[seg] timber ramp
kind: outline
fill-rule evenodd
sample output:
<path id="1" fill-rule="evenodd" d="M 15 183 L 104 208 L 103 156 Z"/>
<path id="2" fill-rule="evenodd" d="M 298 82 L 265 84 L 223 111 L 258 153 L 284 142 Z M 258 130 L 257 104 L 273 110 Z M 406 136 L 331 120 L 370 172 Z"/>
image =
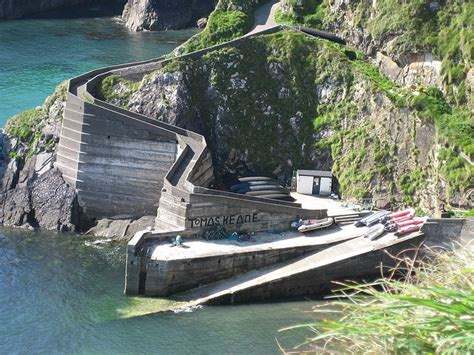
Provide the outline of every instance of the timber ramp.
<path id="1" fill-rule="evenodd" d="M 393 257 L 401 254 L 414 254 L 416 249 L 424 239 L 423 233 L 418 232 L 407 236 L 399 238 L 392 234 L 388 234 L 378 240 L 371 241 L 363 237 L 358 237 L 314 253 L 258 270 L 252 271 L 221 281 L 174 295 L 172 299 L 189 302 L 184 307 L 206 304 L 230 304 L 280 298 L 291 296 L 300 296 L 319 293 L 328 289 L 330 282 L 338 280 L 352 279 L 369 275 L 381 275 L 382 272 L 395 265 L 396 261 Z M 380 270 L 381 264 L 385 270 Z"/>

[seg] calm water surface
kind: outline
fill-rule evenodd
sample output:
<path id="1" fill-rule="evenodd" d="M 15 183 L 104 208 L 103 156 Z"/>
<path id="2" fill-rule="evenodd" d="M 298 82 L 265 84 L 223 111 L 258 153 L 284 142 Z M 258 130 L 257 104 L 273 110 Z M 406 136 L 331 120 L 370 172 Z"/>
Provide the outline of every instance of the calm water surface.
<path id="1" fill-rule="evenodd" d="M 91 246 L 89 238 L 77 235 L 0 230 L 0 353 L 113 353 L 204 354 L 245 353 L 270 354 L 279 352 L 275 338 L 287 348 L 303 342 L 308 333 L 303 331 L 278 333 L 279 328 L 299 323 L 306 323 L 314 319 L 314 315 L 308 312 L 316 302 L 290 302 L 234 306 L 204 307 L 189 313 L 168 314 L 128 317 L 137 306 L 133 300 L 123 296 L 124 265 L 125 245 Z"/>
<path id="2" fill-rule="evenodd" d="M 0 21 L 0 126 L 4 125 L 6 119 L 17 113 L 42 104 L 47 96 L 51 94 L 57 84 L 64 80 L 93 69 L 114 64 L 137 61 L 158 57 L 169 52 L 196 32 L 196 30 L 157 32 L 142 32 L 138 33 L 129 31 L 120 23 L 119 17 L 98 17 L 96 18 L 62 19 L 43 19 L 12 21 Z"/>

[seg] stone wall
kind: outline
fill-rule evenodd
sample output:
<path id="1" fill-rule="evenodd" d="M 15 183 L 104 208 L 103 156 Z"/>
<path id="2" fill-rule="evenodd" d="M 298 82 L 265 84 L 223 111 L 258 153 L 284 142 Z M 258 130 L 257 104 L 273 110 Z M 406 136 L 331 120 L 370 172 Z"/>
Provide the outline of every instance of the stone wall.
<path id="1" fill-rule="evenodd" d="M 270 282 L 263 282 L 253 287 L 246 288 L 230 293 L 224 294 L 211 300 L 208 304 L 231 304 L 242 303 L 250 301 L 258 301 L 316 294 L 328 291 L 334 283 L 336 281 L 343 282 L 349 279 L 354 280 L 358 278 L 379 276 L 397 263 L 391 255 L 396 255 L 409 257 L 413 257 L 415 250 L 423 240 L 422 234 L 421 236 L 406 240 L 388 247 L 357 255 L 321 265 L 315 265 L 306 271 L 285 276 Z"/>

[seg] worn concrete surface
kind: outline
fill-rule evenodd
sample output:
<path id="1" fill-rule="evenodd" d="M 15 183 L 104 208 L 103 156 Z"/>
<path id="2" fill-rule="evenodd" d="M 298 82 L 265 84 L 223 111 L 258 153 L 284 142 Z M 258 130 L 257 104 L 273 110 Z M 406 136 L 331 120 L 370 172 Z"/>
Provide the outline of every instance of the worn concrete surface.
<path id="1" fill-rule="evenodd" d="M 240 242 L 228 240 L 222 240 L 210 241 L 200 240 L 185 242 L 185 247 L 170 247 L 170 243 L 154 245 L 150 260 L 171 260 L 195 258 L 199 258 L 220 255 L 226 255 L 272 249 L 274 250 L 309 245 L 322 245 L 352 238 L 363 234 L 369 228 L 365 227 L 358 228 L 352 225 L 347 225 L 341 227 L 334 225 L 328 229 L 321 230 L 303 234 L 297 231 L 291 231 L 280 233 L 270 233 L 266 232 L 258 233 L 254 235 L 255 242 Z"/>
<path id="2" fill-rule="evenodd" d="M 261 6 L 255 11 L 254 20 L 254 27 L 247 35 L 253 34 L 269 28 L 277 26 L 275 18 L 276 12 L 280 5 L 280 0 L 273 0 L 269 1 Z"/>
<path id="3" fill-rule="evenodd" d="M 328 216 L 348 215 L 358 213 L 348 208 L 343 206 L 341 201 L 336 200 L 329 198 L 321 197 L 314 195 L 306 195 L 295 192 L 291 192 L 291 196 L 297 201 L 294 202 L 301 204 L 302 208 L 307 209 L 327 209 Z"/>
<path id="4" fill-rule="evenodd" d="M 173 297 L 177 299 L 192 301 L 192 304 L 214 303 L 221 299 L 228 300 L 230 295 L 231 304 L 234 300 L 234 296 L 241 294 L 245 297 L 249 297 L 250 290 L 266 285 L 272 288 L 272 292 L 277 292 L 271 284 L 281 283 L 283 287 L 297 288 L 298 275 L 303 275 L 309 271 L 313 274 L 321 269 L 318 279 L 311 280 L 310 285 L 314 280 L 314 285 L 318 287 L 324 283 L 330 281 L 322 268 L 347 260 L 353 260 L 349 265 L 343 264 L 341 268 L 341 275 L 356 273 L 362 270 L 366 271 L 367 266 L 375 268 L 378 264 L 373 262 L 363 268 L 356 268 L 358 261 L 354 257 L 362 258 L 366 254 L 397 244 L 402 245 L 403 242 L 419 237 L 421 233 L 417 233 L 401 238 L 397 238 L 391 233 L 374 242 L 362 237 L 353 239 L 326 249 L 295 260 L 291 260 L 262 269 L 256 270 L 199 288 L 184 292 Z M 260 294 L 260 290 L 255 292 L 255 296 L 265 298 L 267 294 Z"/>

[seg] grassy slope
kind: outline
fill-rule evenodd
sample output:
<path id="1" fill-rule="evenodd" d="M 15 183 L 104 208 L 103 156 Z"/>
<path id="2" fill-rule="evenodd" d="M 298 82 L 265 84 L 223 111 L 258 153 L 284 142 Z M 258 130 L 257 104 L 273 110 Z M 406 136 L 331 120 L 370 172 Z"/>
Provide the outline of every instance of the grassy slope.
<path id="1" fill-rule="evenodd" d="M 24 161 L 31 157 L 35 152 L 42 136 L 41 128 L 42 129 L 45 121 L 48 117 L 49 111 L 54 102 L 59 98 L 63 101 L 65 100 L 67 81 L 64 81 L 56 87 L 54 92 L 45 102 L 41 108 L 27 110 L 12 117 L 6 122 L 5 130 L 10 136 L 17 139 L 16 146 L 14 146 L 10 152 L 10 156 L 20 161 Z M 45 145 L 53 144 L 53 142 L 45 142 Z"/>
<path id="2" fill-rule="evenodd" d="M 205 48 L 231 40 L 242 36 L 249 32 L 253 25 L 254 19 L 254 12 L 258 5 L 265 2 L 267 0 L 219 0 L 215 10 L 209 16 L 207 25 L 205 29 L 185 43 L 184 48 L 186 53 Z"/>
<path id="3" fill-rule="evenodd" d="M 472 64 L 474 57 L 474 3 L 469 1 L 449 0 L 442 2 L 438 11 L 430 8 L 432 1 L 424 0 L 403 1 L 389 0 L 378 0 L 374 8 L 372 0 L 360 0 L 347 5 L 353 15 L 353 29 L 362 28 L 366 31 L 375 39 L 380 39 L 386 36 L 395 36 L 395 40 L 392 46 L 392 55 L 415 53 L 422 51 L 431 51 L 442 60 L 442 72 L 448 98 L 450 102 L 460 105 L 467 102 L 467 96 L 474 94 L 468 92 L 465 81 L 466 75 Z M 284 10 L 277 15 L 280 22 L 301 25 L 305 25 L 318 28 L 325 27 L 336 21 L 340 15 L 329 10 L 335 0 L 302 0 L 303 7 L 298 6 L 296 0 L 283 0 Z"/>
<path id="4" fill-rule="evenodd" d="M 474 346 L 474 270 L 472 266 L 474 262 L 474 255 L 470 246 L 464 246 L 455 251 L 435 251 L 432 262 L 412 265 L 401 263 L 400 268 L 406 278 L 402 281 L 395 279 L 383 279 L 371 284 L 351 285 L 341 293 L 342 301 L 330 303 L 331 309 L 315 308 L 316 315 L 320 312 L 324 314 L 329 312 L 336 313 L 337 319 L 324 319 L 313 324 L 295 327 L 308 327 L 316 334 L 305 345 L 314 351 L 325 353 L 351 353 L 421 354 L 425 353 L 434 354 L 466 354 L 471 352 Z"/>

